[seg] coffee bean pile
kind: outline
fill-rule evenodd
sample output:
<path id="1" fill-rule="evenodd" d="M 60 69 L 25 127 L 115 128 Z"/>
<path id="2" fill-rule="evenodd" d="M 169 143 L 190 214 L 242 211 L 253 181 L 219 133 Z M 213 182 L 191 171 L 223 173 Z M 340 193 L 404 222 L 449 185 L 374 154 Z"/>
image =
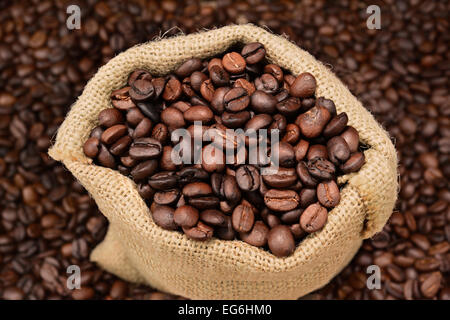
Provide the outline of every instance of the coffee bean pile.
<path id="1" fill-rule="evenodd" d="M 267 27 L 277 34 L 283 34 L 330 67 L 362 103 L 391 134 L 399 154 L 400 194 L 394 214 L 379 236 L 366 240 L 353 261 L 325 287 L 305 297 L 311 299 L 450 299 L 450 151 L 449 64 L 448 2 L 425 0 L 389 0 L 378 3 L 381 9 L 381 29 L 368 30 L 366 9 L 373 1 L 342 1 L 244 0 L 240 1 L 154 0 L 124 1 L 104 0 L 76 0 L 82 12 L 81 30 L 69 30 L 66 25 L 67 2 L 51 0 L 0 1 L 0 299 L 169 299 L 173 296 L 122 281 L 88 260 L 90 252 L 103 238 L 108 224 L 82 186 L 59 164 L 45 155 L 56 131 L 70 107 L 99 67 L 127 48 L 162 35 L 171 36 L 181 31 L 187 34 L 232 23 L 251 23 Z M 66 290 L 67 266 L 73 264 L 80 266 L 82 277 L 82 290 Z M 377 264 L 381 270 L 381 289 L 367 289 L 367 266 Z"/>
<path id="2" fill-rule="evenodd" d="M 348 117 L 346 113 L 337 114 L 333 100 L 315 97 L 316 79 L 309 73 L 302 73 L 295 77 L 275 64 L 268 63 L 265 58 L 265 47 L 260 43 L 248 43 L 237 52 L 232 50 L 222 55 L 205 61 L 195 58 L 185 61 L 170 76 L 153 78 L 146 70 L 136 70 L 129 75 L 127 86 L 111 92 L 112 107 L 101 111 L 98 117 L 99 126 L 94 128 L 84 146 L 84 153 L 102 166 L 119 170 L 122 174 L 130 176 L 138 185 L 139 194 L 150 204 L 154 222 L 167 230 L 182 230 L 190 239 L 205 240 L 215 237 L 226 240 L 240 239 L 254 246 L 268 247 L 273 254 L 281 257 L 290 255 L 295 250 L 295 243 L 306 235 L 321 230 L 327 221 L 328 211 L 340 203 L 340 191 L 335 179 L 338 175 L 358 171 L 364 163 L 364 154 L 359 149 L 359 136 L 357 130 L 347 125 Z M 260 169 L 272 164 L 261 156 L 256 165 L 248 164 L 249 152 L 244 143 L 239 144 L 239 136 L 226 130 L 239 128 L 253 130 L 268 129 L 277 132 L 280 138 L 272 147 L 277 149 L 279 167 L 267 174 L 261 174 Z M 204 140 L 199 164 L 191 165 L 191 160 L 179 164 L 173 163 L 172 152 L 179 140 L 170 137 L 174 129 L 184 128 L 195 134 L 193 122 L 199 123 L 200 139 Z M 213 129 L 215 134 L 208 138 L 209 129 Z M 224 151 L 231 149 L 231 157 Z"/>

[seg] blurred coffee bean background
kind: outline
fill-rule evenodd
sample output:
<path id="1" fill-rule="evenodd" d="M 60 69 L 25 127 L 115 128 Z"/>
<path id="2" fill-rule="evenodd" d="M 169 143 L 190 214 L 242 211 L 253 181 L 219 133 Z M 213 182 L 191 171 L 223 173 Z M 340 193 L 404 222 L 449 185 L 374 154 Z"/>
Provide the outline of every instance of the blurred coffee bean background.
<path id="1" fill-rule="evenodd" d="M 381 233 L 365 242 L 353 261 L 327 286 L 307 296 L 308 299 L 450 299 L 450 100 L 448 91 L 450 71 L 449 1 L 396 0 L 376 1 L 270 1 L 258 0 L 236 1 L 93 1 L 0 1 L 0 299 L 169 299 L 180 298 L 150 288 L 127 283 L 104 271 L 89 261 L 90 251 L 104 238 L 107 222 L 85 190 L 61 164 L 50 159 L 46 152 L 71 105 L 98 68 L 122 51 L 136 44 L 164 36 L 193 32 L 231 24 L 251 23 L 265 27 L 278 34 L 283 34 L 326 64 L 349 88 L 390 133 L 398 151 L 401 190 L 396 208 L 389 222 Z M 66 286 L 68 265 L 78 265 L 81 269 L 81 290 L 69 290 Z M 81 30 L 69 30 L 66 24 L 68 6 L 74 4 L 81 8 Z M 373 264 L 381 267 L 381 289 L 368 290 L 366 267 Z M 368 29 L 366 22 L 369 15 L 366 10 L 369 5 L 378 5 L 381 10 L 381 29 Z"/>

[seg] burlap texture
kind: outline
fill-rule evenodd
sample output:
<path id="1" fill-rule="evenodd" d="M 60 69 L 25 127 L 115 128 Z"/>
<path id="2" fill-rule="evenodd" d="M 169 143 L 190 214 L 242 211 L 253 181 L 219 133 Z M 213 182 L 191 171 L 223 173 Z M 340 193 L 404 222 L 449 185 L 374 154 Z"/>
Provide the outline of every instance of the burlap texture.
<path id="1" fill-rule="evenodd" d="M 49 153 L 54 159 L 62 161 L 93 197 L 110 224 L 107 236 L 91 254 L 91 259 L 107 270 L 129 281 L 148 284 L 157 289 L 193 299 L 295 299 L 323 286 L 345 267 L 357 251 L 363 240 L 380 231 L 392 212 L 397 193 L 397 160 L 395 150 L 387 134 L 355 97 L 349 91 L 326 67 L 309 54 L 284 38 L 252 25 L 240 25 L 150 42 L 132 48 L 114 58 L 99 70 L 86 86 L 59 129 L 56 141 Z M 304 72 L 311 72 L 317 79 L 317 95 L 332 99 L 335 103 L 339 112 L 347 112 L 350 124 L 359 130 L 361 141 L 371 147 L 365 151 L 366 163 L 359 172 L 340 177 L 338 182 L 346 184 L 342 192 L 341 203 L 329 213 L 329 220 L 323 230 L 309 236 L 300 244 L 292 255 L 286 258 L 277 258 L 268 252 L 239 241 L 223 241 L 214 239 L 205 243 L 187 239 L 182 233 L 164 230 L 153 222 L 148 208 L 139 195 L 134 182 L 116 171 L 91 164 L 91 160 L 83 154 L 82 147 L 92 129 L 97 123 L 97 115 L 103 109 L 110 107 L 110 92 L 125 85 L 129 73 L 137 68 L 145 68 L 155 75 L 167 74 L 188 58 L 195 57 L 205 58 L 222 52 L 235 43 L 246 43 L 256 41 L 263 43 L 270 60 L 291 71 L 294 75 Z"/>

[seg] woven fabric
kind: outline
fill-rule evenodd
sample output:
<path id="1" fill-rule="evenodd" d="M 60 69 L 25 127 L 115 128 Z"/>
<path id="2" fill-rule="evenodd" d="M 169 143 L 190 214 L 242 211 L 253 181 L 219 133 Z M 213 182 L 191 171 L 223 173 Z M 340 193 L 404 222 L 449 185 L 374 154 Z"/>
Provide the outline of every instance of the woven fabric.
<path id="1" fill-rule="evenodd" d="M 397 159 L 395 150 L 388 135 L 361 104 L 337 78 L 327 68 L 308 53 L 282 37 L 274 35 L 264 29 L 250 25 L 233 25 L 214 30 L 149 42 L 132 48 L 114 58 L 99 70 L 86 86 L 59 129 L 55 144 L 48 152 L 54 159 L 62 161 L 73 174 L 86 188 L 110 223 L 108 233 L 104 240 L 91 254 L 91 260 L 107 270 L 129 281 L 148 284 L 157 289 L 193 299 L 295 299 L 323 286 L 327 283 L 348 264 L 361 245 L 363 239 L 370 237 L 381 230 L 392 212 L 397 197 Z M 172 71 L 185 60 L 193 57 L 206 58 L 223 52 L 236 43 L 247 43 L 256 41 L 264 43 L 269 60 L 296 74 L 309 71 L 316 77 L 317 83 L 316 95 L 331 99 L 335 102 L 338 112 L 348 112 L 349 124 L 358 129 L 361 141 L 370 147 L 365 153 L 366 163 L 359 172 L 339 177 L 339 183 L 345 183 L 340 204 L 329 213 L 329 220 L 324 228 L 303 240 L 290 257 L 278 258 L 268 252 L 240 241 L 224 241 L 215 239 L 205 242 L 192 241 L 180 232 L 163 230 L 154 223 L 148 208 L 138 193 L 134 182 L 116 171 L 94 165 L 83 153 L 82 147 L 93 127 L 97 125 L 97 116 L 100 111 L 110 107 L 110 92 L 125 85 L 129 73 L 138 68 L 145 68 L 154 75 L 163 75 Z"/>

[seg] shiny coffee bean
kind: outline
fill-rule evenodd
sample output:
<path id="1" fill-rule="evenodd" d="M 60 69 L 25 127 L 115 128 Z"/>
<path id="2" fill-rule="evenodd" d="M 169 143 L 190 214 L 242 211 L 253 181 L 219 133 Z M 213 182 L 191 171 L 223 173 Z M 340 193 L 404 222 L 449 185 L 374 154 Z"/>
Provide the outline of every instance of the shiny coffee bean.
<path id="1" fill-rule="evenodd" d="M 265 51 L 264 47 L 261 43 L 255 42 L 251 43 L 249 43 L 244 46 L 241 52 L 242 57 L 244 57 L 246 62 L 249 64 L 255 64 L 261 61 L 264 57 L 266 52 Z"/>
<path id="2" fill-rule="evenodd" d="M 249 105 L 250 101 L 250 99 L 247 92 L 244 88 L 240 87 L 236 87 L 231 89 L 225 94 L 223 98 L 225 110 L 229 111 L 230 112 L 239 112 L 245 109 Z"/>
<path id="3" fill-rule="evenodd" d="M 331 116 L 330 115 L 329 111 L 325 108 L 321 106 L 316 106 L 306 112 L 300 115 L 296 118 L 295 124 L 299 126 L 301 130 L 302 135 L 308 138 L 314 138 L 319 136 L 322 132 L 324 128 L 327 124 Z"/>
<path id="4" fill-rule="evenodd" d="M 238 74 L 242 73 L 245 69 L 246 65 L 246 61 L 245 60 L 239 53 L 235 52 L 232 52 L 225 54 L 222 60 L 222 64 L 225 70 L 232 74 Z"/>
<path id="5" fill-rule="evenodd" d="M 211 239 L 213 235 L 214 229 L 211 227 L 199 221 L 197 225 L 193 227 L 189 228 L 187 227 L 183 227 L 183 231 L 188 238 L 199 241 L 205 241 Z"/>
<path id="6" fill-rule="evenodd" d="M 340 201 L 340 195 L 339 188 L 336 183 L 335 181 L 331 180 L 329 181 L 323 182 L 318 184 L 317 189 L 317 197 L 320 204 L 327 208 L 332 208 L 338 205 Z"/>
<path id="7" fill-rule="evenodd" d="M 175 70 L 175 74 L 181 78 L 184 78 L 191 75 L 194 71 L 198 71 L 202 69 L 203 65 L 201 60 L 197 58 L 191 58 L 183 63 Z"/>
<path id="8" fill-rule="evenodd" d="M 328 214 L 326 208 L 317 203 L 312 204 L 305 209 L 300 218 L 300 224 L 303 230 L 309 233 L 315 232 L 323 228 L 327 220 Z"/>
<path id="9" fill-rule="evenodd" d="M 306 165 L 308 171 L 311 175 L 313 177 L 320 180 L 329 180 L 333 179 L 336 172 L 336 169 L 334 165 L 329 161 L 323 158 L 315 157 L 307 162 Z"/>
<path id="10" fill-rule="evenodd" d="M 200 213 L 200 220 L 207 224 L 211 226 L 218 227 L 227 227 L 228 223 L 228 217 L 219 210 L 213 209 L 207 209 L 209 210 L 205 210 Z"/>
<path id="11" fill-rule="evenodd" d="M 269 228 L 261 221 L 256 221 L 251 231 L 246 233 L 241 233 L 240 236 L 243 241 L 251 245 L 258 247 L 262 247 L 266 245 L 267 243 L 268 236 L 269 232 Z"/>
<path id="12" fill-rule="evenodd" d="M 265 92 L 260 90 L 256 90 L 252 95 L 250 100 L 250 104 L 253 110 L 258 113 L 262 113 L 271 114 L 275 113 L 277 101 L 275 97 Z"/>
<path id="13" fill-rule="evenodd" d="M 174 211 L 173 216 L 174 222 L 179 226 L 189 228 L 194 227 L 197 223 L 199 219 L 199 213 L 197 209 L 191 206 L 185 205 L 179 207 Z"/>
<path id="14" fill-rule="evenodd" d="M 254 191 L 259 189 L 260 183 L 260 177 L 259 170 L 255 167 L 251 165 L 243 165 L 238 168 L 236 172 L 236 180 L 238 185 L 241 190 L 248 191 Z"/>
<path id="15" fill-rule="evenodd" d="M 241 204 L 236 207 L 233 211 L 232 218 L 232 224 L 234 229 L 238 232 L 249 232 L 252 228 L 254 224 L 255 218 L 255 216 L 252 207 L 246 204 Z"/>
<path id="16" fill-rule="evenodd" d="M 157 158 L 162 152 L 162 147 L 161 143 L 157 140 L 152 138 L 139 138 L 134 140 L 130 147 L 129 152 L 130 157 L 137 160 L 141 160 Z"/>
<path id="17" fill-rule="evenodd" d="M 144 179 L 154 174 L 157 169 L 158 165 L 158 161 L 156 159 L 144 161 L 135 166 L 131 171 L 131 175 L 135 181 L 143 180 Z"/>
<path id="18" fill-rule="evenodd" d="M 316 80 L 312 74 L 306 72 L 299 75 L 292 84 L 290 88 L 290 94 L 295 97 L 305 98 L 314 95 L 316 89 L 317 83 L 316 85 Z"/>
<path id="19" fill-rule="evenodd" d="M 268 245 L 272 253 L 278 257 L 284 257 L 288 256 L 294 252 L 295 248 L 295 241 L 293 235 L 288 227 L 284 225 L 278 225 L 270 230 L 267 237 L 268 239 Z"/>
<path id="20" fill-rule="evenodd" d="M 290 186 L 294 185 L 297 180 L 297 177 L 296 172 L 294 168 L 289 168 L 279 167 L 274 173 L 264 174 L 262 176 L 263 180 L 268 186 L 279 189 L 284 188 L 290 187 Z"/>
<path id="21" fill-rule="evenodd" d="M 109 108 L 101 111 L 98 116 L 99 121 L 99 125 L 106 128 L 112 127 L 112 126 L 123 123 L 124 119 L 122 114 L 118 109 L 114 108 Z"/>
<path id="22" fill-rule="evenodd" d="M 167 230 L 175 230 L 179 227 L 175 224 L 174 219 L 174 214 L 175 210 L 172 208 L 168 206 L 164 205 L 158 205 L 152 212 L 153 221 L 159 226 Z"/>
<path id="23" fill-rule="evenodd" d="M 343 112 L 331 119 L 330 121 L 325 128 L 323 132 L 324 137 L 328 138 L 331 137 L 335 136 L 339 134 L 346 128 L 348 120 L 348 115 L 344 112 Z"/>
<path id="24" fill-rule="evenodd" d="M 343 138 L 347 144 L 349 148 L 351 153 L 355 152 L 358 150 L 359 140 L 359 136 L 358 131 L 354 128 L 350 126 L 340 135 Z"/>
<path id="25" fill-rule="evenodd" d="M 352 154 L 346 162 L 340 165 L 340 168 L 342 172 L 347 173 L 355 172 L 359 171 L 362 166 L 363 166 L 365 162 L 365 158 L 364 153 L 360 152 L 355 152 L 357 153 Z"/>
<path id="26" fill-rule="evenodd" d="M 86 156 L 91 158 L 95 158 L 99 152 L 100 148 L 100 141 L 98 138 L 92 137 L 87 140 L 86 141 L 83 146 L 83 150 Z"/>
<path id="27" fill-rule="evenodd" d="M 272 210 L 280 212 L 284 212 L 292 210 L 298 207 L 300 199 L 298 195 L 295 191 L 289 190 L 285 190 L 271 189 L 265 193 L 264 197 L 264 201 L 267 207 Z"/>
<path id="28" fill-rule="evenodd" d="M 327 149 L 330 161 L 337 165 L 338 165 L 345 162 L 349 159 L 350 155 L 350 149 L 348 145 L 344 139 L 340 136 L 336 136 L 332 138 L 327 142 Z"/>

